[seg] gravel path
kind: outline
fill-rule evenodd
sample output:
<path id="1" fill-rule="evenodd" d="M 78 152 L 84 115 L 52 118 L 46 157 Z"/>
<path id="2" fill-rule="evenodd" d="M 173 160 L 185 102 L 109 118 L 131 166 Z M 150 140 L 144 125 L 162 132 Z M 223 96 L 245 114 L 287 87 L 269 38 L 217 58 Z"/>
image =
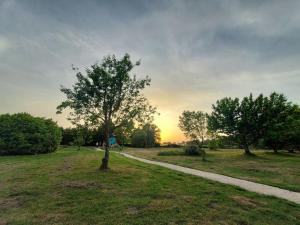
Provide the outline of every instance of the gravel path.
<path id="1" fill-rule="evenodd" d="M 234 178 L 227 176 L 198 170 L 184 167 L 172 164 L 161 162 L 149 160 L 133 156 L 126 153 L 119 153 L 126 157 L 140 161 L 146 163 L 161 166 L 173 170 L 205 178 L 211 180 L 240 187 L 241 188 L 253 192 L 266 195 L 275 196 L 279 198 L 285 199 L 295 203 L 300 204 L 300 193 L 287 190 L 267 185 L 257 183 L 240 179 Z"/>

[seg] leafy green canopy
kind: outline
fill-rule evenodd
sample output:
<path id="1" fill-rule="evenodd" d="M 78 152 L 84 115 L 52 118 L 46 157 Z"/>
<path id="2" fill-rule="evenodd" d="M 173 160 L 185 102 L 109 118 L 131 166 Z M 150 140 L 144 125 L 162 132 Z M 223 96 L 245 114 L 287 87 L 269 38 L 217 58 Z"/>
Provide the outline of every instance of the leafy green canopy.
<path id="1" fill-rule="evenodd" d="M 212 106 L 212 111 L 208 121 L 208 126 L 210 130 L 235 138 L 240 145 L 244 148 L 246 153 L 250 152 L 249 147 L 258 143 L 259 140 L 263 140 L 266 145 L 275 149 L 281 148 L 288 145 L 288 142 L 297 144 L 295 140 L 300 139 L 299 132 L 297 131 L 299 127 L 299 107 L 287 101 L 286 97 L 282 94 L 272 93 L 269 97 L 265 97 L 261 94 L 257 98 L 253 98 L 252 94 L 248 97 L 244 97 L 240 103 L 239 98 L 225 98 L 218 100 L 216 104 Z"/>
<path id="2" fill-rule="evenodd" d="M 101 63 L 96 63 L 86 70 L 86 76 L 79 72 L 76 73 L 77 81 L 70 90 L 70 88 L 61 87 L 61 91 L 65 94 L 67 99 L 60 104 L 57 108 L 59 114 L 66 108 L 72 109 L 68 117 L 74 124 L 85 123 L 91 126 L 99 126 L 99 124 L 113 124 L 114 129 L 120 127 L 136 122 L 142 123 L 151 120 L 153 115 L 156 111 L 156 108 L 151 106 L 146 98 L 141 94 L 141 90 L 150 85 L 150 78 L 148 77 L 138 80 L 135 75 L 131 77 L 129 73 L 135 66 L 141 65 L 139 61 L 133 64 L 130 59 L 130 57 L 127 53 L 124 57 L 119 60 L 113 55 L 105 57 Z M 112 125 L 110 127 L 112 130 Z"/>
<path id="3" fill-rule="evenodd" d="M 212 105 L 212 112 L 209 117 L 209 121 L 208 125 L 210 130 L 233 137 L 237 140 L 240 145 L 245 149 L 245 153 L 250 153 L 249 146 L 256 143 L 262 135 L 262 131 L 264 119 L 263 106 L 264 108 L 264 97 L 260 94 L 255 100 L 252 95 L 251 93 L 249 97 L 244 97 L 240 103 L 238 98 L 224 98 L 217 101 L 216 105 Z"/>
<path id="4" fill-rule="evenodd" d="M 294 105 L 290 102 L 288 102 L 285 96 L 274 93 L 270 95 L 269 100 L 266 105 L 266 117 L 265 130 L 263 139 L 265 146 L 272 148 L 276 152 L 281 149 L 286 149 L 291 150 L 300 148 L 300 109 L 298 105 Z"/>
<path id="5" fill-rule="evenodd" d="M 207 114 L 203 112 L 199 111 L 184 111 L 180 117 L 179 118 L 179 128 L 182 130 L 186 137 L 191 138 L 189 139 L 200 141 L 202 144 L 207 135 Z"/>
<path id="6" fill-rule="evenodd" d="M 38 117 L 34 117 L 26 113 L 19 113 L 10 115 L 8 114 L 0 115 L 0 154 L 32 154 L 47 153 L 55 151 L 60 143 L 61 137 L 61 129 L 57 125 L 57 124 L 50 119 L 46 119 Z"/>

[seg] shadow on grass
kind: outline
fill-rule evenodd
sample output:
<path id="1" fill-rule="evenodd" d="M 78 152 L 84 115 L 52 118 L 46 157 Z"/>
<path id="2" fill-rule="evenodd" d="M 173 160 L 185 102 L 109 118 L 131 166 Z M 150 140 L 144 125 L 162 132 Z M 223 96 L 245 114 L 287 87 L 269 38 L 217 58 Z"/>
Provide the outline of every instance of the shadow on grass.
<path id="1" fill-rule="evenodd" d="M 289 152 L 279 152 L 275 153 L 274 151 L 269 151 L 271 152 L 266 152 L 265 154 L 269 155 L 283 157 L 281 156 L 288 157 L 295 157 L 300 156 L 300 154 L 296 152 L 291 153 Z"/>
<path id="2" fill-rule="evenodd" d="M 184 156 L 193 158 L 195 157 L 200 158 L 202 157 L 201 154 L 193 155 L 184 154 L 186 153 L 183 151 L 161 151 L 163 152 L 159 152 L 158 151 L 157 156 Z M 201 161 L 205 163 L 211 162 L 213 161 L 206 158 L 202 159 Z"/>
<path id="3" fill-rule="evenodd" d="M 160 156 L 172 156 L 185 155 L 183 151 L 182 152 L 180 151 L 161 151 L 163 152 L 158 152 L 157 155 Z"/>
<path id="4" fill-rule="evenodd" d="M 259 157 L 257 155 L 251 152 L 247 153 L 244 153 L 243 156 L 245 157 L 252 158 Z"/>
<path id="5" fill-rule="evenodd" d="M 252 161 L 250 160 L 260 160 L 265 158 L 263 157 L 262 157 L 253 153 L 248 154 L 250 153 L 245 154 L 247 153 L 241 153 L 240 155 L 236 155 L 235 158 L 235 159 L 246 160 L 246 161 L 248 160 Z"/>

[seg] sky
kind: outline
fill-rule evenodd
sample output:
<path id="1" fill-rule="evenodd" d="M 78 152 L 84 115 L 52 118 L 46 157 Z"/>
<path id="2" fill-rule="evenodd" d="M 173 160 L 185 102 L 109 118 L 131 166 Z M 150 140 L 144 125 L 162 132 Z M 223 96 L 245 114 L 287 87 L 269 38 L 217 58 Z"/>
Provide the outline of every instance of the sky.
<path id="1" fill-rule="evenodd" d="M 156 117 L 155 122 L 161 129 L 162 141 L 178 142 L 185 139 L 178 127 L 178 117 L 185 110 L 199 110 L 210 113 L 212 104 L 218 99 L 225 97 L 242 97 L 251 94 L 257 95 L 261 93 L 267 95 L 274 91 L 285 94 L 289 100 L 299 104 L 300 70 L 300 0 L 186 0 L 41 0 L 0 0 L 0 113 L 28 112 L 34 115 L 52 118 L 61 126 L 68 127 L 70 123 L 65 119 L 67 115 L 56 115 L 56 106 L 65 98 L 59 90 L 60 84 L 70 88 L 75 81 L 75 75 L 71 68 L 72 63 L 82 71 L 109 54 L 115 54 L 118 58 L 129 52 L 133 61 L 141 59 L 141 65 L 132 72 L 142 79 L 147 75 L 152 78 L 152 85 L 144 91 L 151 104 L 157 107 L 161 115 Z"/>

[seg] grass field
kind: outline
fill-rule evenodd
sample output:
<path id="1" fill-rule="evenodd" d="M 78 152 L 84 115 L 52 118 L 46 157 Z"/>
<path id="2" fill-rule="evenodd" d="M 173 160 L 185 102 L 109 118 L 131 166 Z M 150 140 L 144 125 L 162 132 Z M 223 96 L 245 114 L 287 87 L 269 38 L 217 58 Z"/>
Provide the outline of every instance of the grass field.
<path id="1" fill-rule="evenodd" d="M 279 187 L 286 189 L 300 192 L 300 154 L 292 154 L 284 152 L 276 154 L 270 151 L 253 151 L 256 156 L 245 156 L 242 150 L 229 150 L 207 151 L 207 162 L 203 162 L 200 156 L 186 156 L 182 154 L 184 152 L 179 148 L 161 148 L 143 149 L 127 148 L 125 151 L 133 155 L 142 157 L 171 163 L 197 169 L 207 171 L 214 172 L 238 178 Z"/>
<path id="2" fill-rule="evenodd" d="M 151 224 L 234 224 L 242 225 L 251 224 L 293 225 L 300 224 L 300 206 L 290 202 L 272 197 L 264 196 L 242 190 L 238 188 L 171 171 L 160 167 L 149 165 L 112 153 L 111 158 L 110 170 L 106 172 L 101 172 L 97 170 L 102 153 L 87 149 L 77 150 L 69 147 L 50 154 L 29 156 L 10 156 L 0 157 L 0 224 L 18 224 L 22 225 L 43 224 L 68 224 L 72 225 L 83 224 L 109 224 L 113 225 L 124 224 L 136 225 Z"/>

